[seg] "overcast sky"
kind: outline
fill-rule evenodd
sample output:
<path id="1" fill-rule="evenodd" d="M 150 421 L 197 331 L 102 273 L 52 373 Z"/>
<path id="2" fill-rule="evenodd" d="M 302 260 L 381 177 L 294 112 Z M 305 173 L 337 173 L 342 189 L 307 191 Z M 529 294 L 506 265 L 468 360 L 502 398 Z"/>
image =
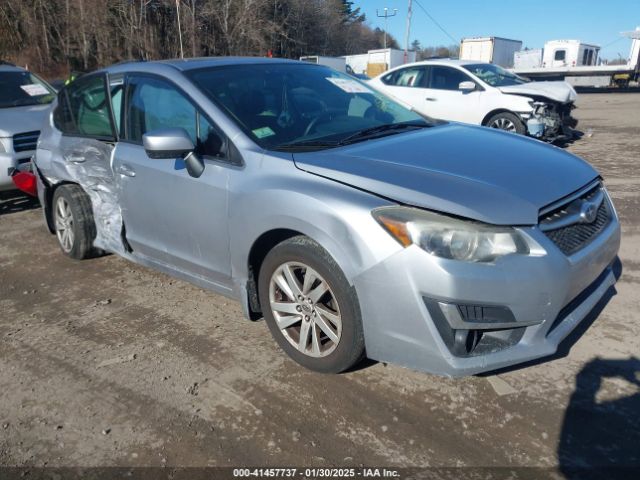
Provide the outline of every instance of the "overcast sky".
<path id="1" fill-rule="evenodd" d="M 617 58 L 620 53 L 624 59 L 628 57 L 631 41 L 620 36 L 620 32 L 632 30 L 640 25 L 640 0 L 436 0 L 414 0 L 411 40 L 418 39 L 423 46 L 448 45 L 459 42 L 460 38 L 474 36 L 497 36 L 520 40 L 529 48 L 542 48 L 546 40 L 563 39 L 574 39 L 603 46 L 601 57 L 611 59 Z M 388 19 L 388 28 L 404 48 L 404 43 L 408 0 L 354 0 L 354 6 L 360 7 L 372 25 L 384 28 L 384 19 L 376 17 L 376 8 L 382 14 L 382 8 L 398 9 L 397 16 Z M 454 42 L 431 21 L 419 5 L 425 8 L 435 19 L 457 42 Z"/>

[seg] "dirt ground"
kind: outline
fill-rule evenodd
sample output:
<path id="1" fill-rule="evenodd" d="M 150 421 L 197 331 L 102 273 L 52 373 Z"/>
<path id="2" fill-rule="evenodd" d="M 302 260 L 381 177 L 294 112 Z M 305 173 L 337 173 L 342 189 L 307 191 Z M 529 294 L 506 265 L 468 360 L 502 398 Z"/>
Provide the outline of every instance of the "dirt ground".
<path id="1" fill-rule="evenodd" d="M 574 466 L 603 465 L 640 466 L 640 196 L 640 94 L 587 94 L 580 96 L 576 113 L 585 136 L 567 148 L 593 163 L 604 176 L 622 220 L 621 277 L 617 285 L 576 332 L 562 345 L 557 357 L 496 375 L 447 379 L 388 365 L 368 363 L 352 373 L 325 376 L 304 370 L 285 357 L 270 336 L 264 322 L 245 322 L 238 303 L 113 256 L 78 262 L 61 255 L 54 237 L 45 230 L 39 208 L 25 198 L 4 195 L 0 205 L 0 466 L 312 466 L 551 467 L 560 479 Z"/>

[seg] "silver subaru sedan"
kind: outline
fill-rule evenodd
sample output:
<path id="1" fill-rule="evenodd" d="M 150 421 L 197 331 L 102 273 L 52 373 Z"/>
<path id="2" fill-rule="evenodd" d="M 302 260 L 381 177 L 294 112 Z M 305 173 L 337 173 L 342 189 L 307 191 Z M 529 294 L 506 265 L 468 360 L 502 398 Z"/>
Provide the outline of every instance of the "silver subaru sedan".
<path id="1" fill-rule="evenodd" d="M 355 79 L 325 67 L 292 61 L 252 58 L 205 59 L 120 64 L 82 77 L 60 92 L 40 137 L 35 161 L 39 195 L 49 230 L 56 235 L 63 253 L 78 260 L 110 252 L 239 300 L 248 319 L 264 318 L 276 342 L 297 363 L 320 372 L 342 372 L 366 357 L 443 375 L 460 376 L 496 369 L 555 353 L 559 343 L 582 321 L 616 281 L 612 268 L 619 248 L 621 227 L 600 175 L 588 163 L 560 149 L 511 133 L 426 119 Z"/>

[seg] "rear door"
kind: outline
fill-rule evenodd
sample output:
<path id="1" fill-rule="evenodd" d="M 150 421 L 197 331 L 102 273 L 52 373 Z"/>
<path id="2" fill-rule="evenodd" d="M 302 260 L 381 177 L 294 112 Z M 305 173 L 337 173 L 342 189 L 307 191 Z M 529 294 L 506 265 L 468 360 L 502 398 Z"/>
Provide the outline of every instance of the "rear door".
<path id="1" fill-rule="evenodd" d="M 228 285 L 230 280 L 230 268 L 227 213 L 228 209 L 227 185 L 230 168 L 237 168 L 226 161 L 226 140 L 218 128 L 178 86 L 163 77 L 142 74 L 128 76 L 124 107 L 124 137 L 114 152 L 114 167 L 120 186 L 120 199 L 127 239 L 133 250 L 133 255 L 159 262 L 173 269 L 223 285 Z M 142 136 L 149 131 L 172 127 L 184 128 L 197 146 L 196 151 L 205 161 L 205 171 L 199 179 L 189 176 L 182 158 L 168 159 L 151 159 L 142 146 Z"/>
<path id="2" fill-rule="evenodd" d="M 428 107 L 423 90 L 428 72 L 428 67 L 423 65 L 415 65 L 396 70 L 384 76 L 381 80 L 385 85 L 384 92 L 394 97 L 408 105 L 424 115 L 433 116 Z"/>
<path id="3" fill-rule="evenodd" d="M 118 213 L 117 190 L 111 164 L 112 153 L 117 139 L 117 131 L 114 125 L 109 99 L 107 75 L 103 72 L 84 76 L 64 88 L 58 95 L 58 104 L 53 114 L 54 131 L 45 126 L 37 154 L 37 164 L 43 173 L 49 173 L 56 177 L 79 184 L 91 198 L 95 222 L 98 227 L 97 246 L 116 252 L 123 251 L 120 236 L 121 228 Z M 61 175 L 57 170 L 56 164 L 65 172 Z"/>

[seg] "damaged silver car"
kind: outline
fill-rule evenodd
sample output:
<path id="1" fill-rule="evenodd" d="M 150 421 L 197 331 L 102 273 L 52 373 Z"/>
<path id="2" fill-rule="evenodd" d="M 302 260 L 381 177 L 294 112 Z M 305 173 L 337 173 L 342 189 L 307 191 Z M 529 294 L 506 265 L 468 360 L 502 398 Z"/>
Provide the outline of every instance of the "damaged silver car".
<path id="1" fill-rule="evenodd" d="M 322 372 L 341 372 L 366 357 L 445 375 L 473 374 L 552 354 L 616 281 L 611 268 L 619 248 L 620 228 L 614 207 L 598 173 L 582 159 L 537 141 L 495 130 L 428 120 L 351 77 L 322 66 L 284 60 L 223 58 L 122 64 L 84 76 L 61 91 L 41 135 L 36 158 L 38 190 L 48 226 L 65 254 L 77 260 L 111 252 L 239 300 L 248 319 L 264 318 L 275 340 L 289 356 L 304 366 Z"/>

